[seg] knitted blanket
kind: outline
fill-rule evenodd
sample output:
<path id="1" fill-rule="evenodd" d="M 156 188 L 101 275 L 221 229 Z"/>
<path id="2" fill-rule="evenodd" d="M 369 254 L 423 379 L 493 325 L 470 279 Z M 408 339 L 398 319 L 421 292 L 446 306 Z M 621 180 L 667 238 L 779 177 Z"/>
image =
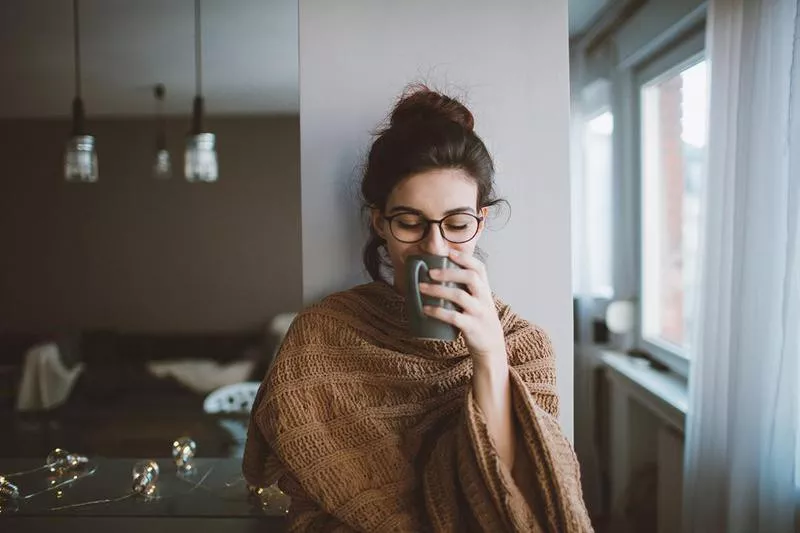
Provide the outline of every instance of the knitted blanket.
<path id="1" fill-rule="evenodd" d="M 471 390 L 472 364 L 463 337 L 451 342 L 411 338 L 405 316 L 404 299 L 385 283 L 373 282 L 331 296 L 297 316 L 255 400 L 242 469 L 249 484 L 263 487 L 276 481 L 291 496 L 290 531 L 525 531 L 580 532 L 592 530 L 582 497 L 578 465 L 573 451 L 557 423 L 558 402 L 555 385 L 555 360 L 551 344 L 544 331 L 519 318 L 499 300 L 495 303 L 506 337 L 517 439 L 514 477 L 500 460 Z M 517 470 L 517 462 L 524 473 L 523 482 Z"/>

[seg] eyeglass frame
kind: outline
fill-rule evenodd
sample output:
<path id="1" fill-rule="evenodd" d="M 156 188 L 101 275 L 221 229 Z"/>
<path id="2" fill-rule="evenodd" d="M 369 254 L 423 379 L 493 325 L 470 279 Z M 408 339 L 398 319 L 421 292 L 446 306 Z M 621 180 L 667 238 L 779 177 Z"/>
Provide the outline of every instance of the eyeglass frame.
<path id="1" fill-rule="evenodd" d="M 486 218 L 469 212 L 459 212 L 451 213 L 439 219 L 429 219 L 418 213 L 406 212 L 401 212 L 393 215 L 387 216 L 383 214 L 381 215 L 389 224 L 389 231 L 396 240 L 404 244 L 415 244 L 424 240 L 428 235 L 432 225 L 435 224 L 439 227 L 440 234 L 444 240 L 452 244 L 463 244 L 472 241 L 477 236 L 480 231 L 480 225 Z M 448 218 L 457 215 L 466 215 L 475 218 L 478 222 L 475 233 L 469 239 L 462 241 L 453 241 L 447 238 L 442 227 L 442 222 Z M 406 241 L 402 240 L 395 235 L 392 229 L 392 220 L 403 215 L 412 215 L 420 217 L 425 223 L 425 227 L 420 238 L 413 241 Z"/>

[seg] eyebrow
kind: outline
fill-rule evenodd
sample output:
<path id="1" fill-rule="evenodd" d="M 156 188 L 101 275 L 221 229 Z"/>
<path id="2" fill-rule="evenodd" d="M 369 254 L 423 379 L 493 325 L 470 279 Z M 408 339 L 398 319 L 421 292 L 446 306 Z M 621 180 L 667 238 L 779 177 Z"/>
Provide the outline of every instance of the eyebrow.
<path id="1" fill-rule="evenodd" d="M 399 205 L 392 208 L 389 212 L 389 214 L 400 213 L 411 213 L 421 215 L 423 215 L 422 211 L 411 207 L 402 205 Z M 475 213 L 475 209 L 471 207 L 465 206 L 448 210 L 444 212 L 443 216 L 447 216 L 452 214 L 459 213 L 467 212 L 471 213 Z"/>

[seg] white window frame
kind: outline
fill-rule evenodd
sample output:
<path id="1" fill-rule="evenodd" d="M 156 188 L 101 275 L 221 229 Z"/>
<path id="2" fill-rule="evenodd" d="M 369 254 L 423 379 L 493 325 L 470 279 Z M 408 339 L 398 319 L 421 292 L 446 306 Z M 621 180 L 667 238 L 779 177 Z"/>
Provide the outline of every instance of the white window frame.
<path id="1" fill-rule="evenodd" d="M 690 361 L 682 350 L 673 345 L 643 338 L 644 310 L 643 299 L 645 278 L 643 272 L 642 257 L 643 239 L 642 230 L 644 220 L 642 210 L 643 199 L 642 174 L 641 90 L 644 86 L 692 65 L 705 57 L 705 31 L 701 29 L 690 33 L 656 55 L 653 59 L 638 67 L 633 71 L 631 97 L 631 125 L 633 129 L 633 161 L 635 196 L 635 228 L 636 250 L 635 259 L 638 283 L 638 317 L 635 335 L 635 343 L 637 347 L 651 354 L 656 360 L 683 377 L 688 376 Z"/>

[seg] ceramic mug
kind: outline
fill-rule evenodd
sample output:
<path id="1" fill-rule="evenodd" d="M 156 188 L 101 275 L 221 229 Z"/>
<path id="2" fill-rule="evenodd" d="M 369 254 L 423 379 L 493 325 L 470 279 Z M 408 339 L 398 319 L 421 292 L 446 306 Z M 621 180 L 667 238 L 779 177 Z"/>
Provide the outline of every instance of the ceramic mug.
<path id="1" fill-rule="evenodd" d="M 464 287 L 463 285 L 450 282 L 444 283 L 432 280 L 427 272 L 432 269 L 462 268 L 445 256 L 427 254 L 410 256 L 405 260 L 406 287 L 407 303 L 406 307 L 411 333 L 416 337 L 452 341 L 458 337 L 459 330 L 451 325 L 429 316 L 423 312 L 423 306 L 428 305 L 441 307 L 452 310 L 460 310 L 452 301 L 421 294 L 419 290 L 419 282 L 444 285 L 448 287 Z"/>

